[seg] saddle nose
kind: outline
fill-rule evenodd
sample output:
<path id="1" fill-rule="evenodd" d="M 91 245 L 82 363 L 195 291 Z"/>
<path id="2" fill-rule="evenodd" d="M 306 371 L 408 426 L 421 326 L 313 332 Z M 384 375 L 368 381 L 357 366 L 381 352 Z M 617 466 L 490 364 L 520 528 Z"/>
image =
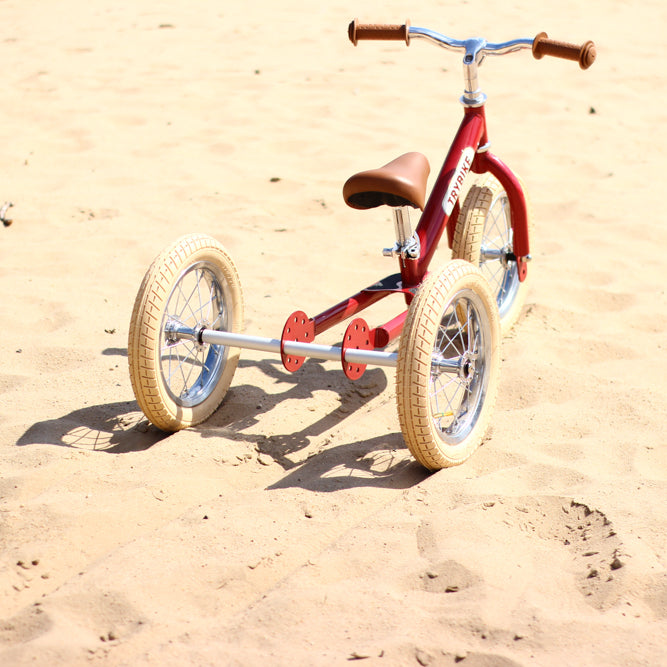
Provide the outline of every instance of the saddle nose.
<path id="1" fill-rule="evenodd" d="M 409 206 L 423 210 L 425 204 L 427 180 L 430 172 L 430 166 L 427 159 L 423 154 L 416 152 L 409 152 L 393 160 L 380 168 L 357 173 L 348 179 L 343 188 L 343 194 L 345 201 L 350 207 L 363 210 L 385 205 L 393 207 Z"/>

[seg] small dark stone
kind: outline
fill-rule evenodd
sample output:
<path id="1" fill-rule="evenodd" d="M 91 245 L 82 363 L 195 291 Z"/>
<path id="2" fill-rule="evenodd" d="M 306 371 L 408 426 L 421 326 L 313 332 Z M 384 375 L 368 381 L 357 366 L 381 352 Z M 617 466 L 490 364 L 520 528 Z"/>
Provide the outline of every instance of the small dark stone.
<path id="1" fill-rule="evenodd" d="M 430 654 L 423 650 L 418 648 L 415 653 L 415 657 L 418 663 L 423 667 L 428 667 L 431 663 L 433 658 Z"/>
<path id="2" fill-rule="evenodd" d="M 361 660 L 367 659 L 371 657 L 370 655 L 366 654 L 359 653 L 355 651 L 348 657 L 348 661 L 352 661 Z"/>
<path id="3" fill-rule="evenodd" d="M 624 564 L 620 561 L 618 557 L 615 557 L 610 566 L 612 570 L 616 570 L 622 568 Z"/>

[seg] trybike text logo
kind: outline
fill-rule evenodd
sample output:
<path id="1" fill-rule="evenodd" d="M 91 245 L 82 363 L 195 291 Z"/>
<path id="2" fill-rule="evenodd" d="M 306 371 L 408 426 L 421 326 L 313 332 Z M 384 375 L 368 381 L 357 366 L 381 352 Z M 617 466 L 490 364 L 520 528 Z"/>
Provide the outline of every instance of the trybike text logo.
<path id="1" fill-rule="evenodd" d="M 474 154 L 474 149 L 470 147 L 463 150 L 462 154 L 451 180 L 448 190 L 442 202 L 442 207 L 446 215 L 450 215 L 460 195 L 462 185 L 471 167 Z"/>

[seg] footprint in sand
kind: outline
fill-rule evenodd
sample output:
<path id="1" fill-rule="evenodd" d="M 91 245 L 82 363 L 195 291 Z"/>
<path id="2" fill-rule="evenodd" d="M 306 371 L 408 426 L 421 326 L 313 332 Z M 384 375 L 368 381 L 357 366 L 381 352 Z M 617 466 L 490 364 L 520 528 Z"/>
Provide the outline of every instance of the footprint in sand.
<path id="1" fill-rule="evenodd" d="M 617 602 L 623 592 L 619 583 L 624 563 L 622 559 L 621 542 L 612 524 L 603 512 L 571 499 L 554 497 L 532 497 L 516 499 L 505 507 L 506 520 L 541 539 L 554 542 L 569 550 L 574 559 L 574 567 L 577 587 L 591 605 L 600 610 L 605 610 Z"/>
<path id="2" fill-rule="evenodd" d="M 33 640 L 47 633 L 52 626 L 52 621 L 40 606 L 37 604 L 24 609 L 14 616 L 6 620 L 0 621 L 0 644 L 13 645 L 22 644 Z"/>
<path id="3" fill-rule="evenodd" d="M 490 520 L 496 526 L 503 524 L 511 531 L 520 532 L 521 539 L 532 538 L 553 543 L 553 549 L 567 549 L 572 559 L 575 584 L 590 605 L 600 610 L 607 610 L 621 598 L 624 562 L 621 541 L 612 524 L 603 512 L 569 498 L 545 496 L 528 497 L 486 501 L 466 514 L 468 522 L 474 523 L 477 509 L 485 514 L 484 521 Z M 420 574 L 420 588 L 432 593 L 455 593 L 483 582 L 481 577 L 454 560 L 442 560 L 437 529 L 431 522 L 422 522 L 417 531 L 417 541 L 420 555 L 430 563 L 427 569 Z"/>

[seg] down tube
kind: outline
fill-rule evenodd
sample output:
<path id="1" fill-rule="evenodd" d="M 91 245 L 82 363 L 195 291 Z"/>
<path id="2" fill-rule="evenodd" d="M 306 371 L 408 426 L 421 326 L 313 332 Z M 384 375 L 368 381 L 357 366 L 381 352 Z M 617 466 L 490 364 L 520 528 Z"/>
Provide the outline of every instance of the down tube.
<path id="1" fill-rule="evenodd" d="M 421 243 L 422 253 L 415 266 L 410 267 L 413 273 L 407 276 L 410 285 L 419 284 L 428 270 L 430 262 L 460 193 L 460 186 L 469 170 L 473 159 L 482 139 L 486 134 L 486 128 L 483 107 L 474 109 L 466 109 L 466 113 L 442 167 L 416 230 Z"/>

